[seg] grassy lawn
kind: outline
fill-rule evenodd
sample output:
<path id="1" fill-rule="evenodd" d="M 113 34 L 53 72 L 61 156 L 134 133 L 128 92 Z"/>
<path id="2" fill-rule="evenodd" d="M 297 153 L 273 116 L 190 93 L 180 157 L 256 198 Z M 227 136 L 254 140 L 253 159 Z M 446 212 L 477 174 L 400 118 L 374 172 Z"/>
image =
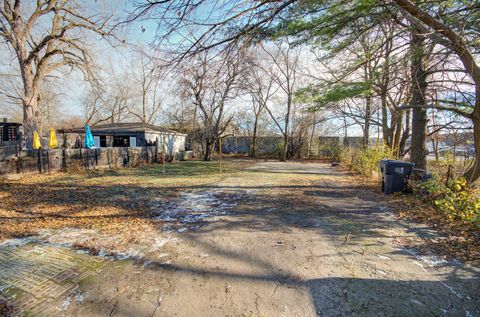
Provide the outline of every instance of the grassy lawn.
<path id="1" fill-rule="evenodd" d="M 18 181 L 5 181 L 0 184 L 0 197 L 2 201 L 0 208 L 0 219 L 1 225 L 0 240 L 31 235 L 36 233 L 39 229 L 53 229 L 67 227 L 94 229 L 107 233 L 112 233 L 157 230 L 158 222 L 150 221 L 152 202 L 159 199 L 167 200 L 174 197 L 184 190 L 218 182 L 226 177 L 238 172 L 251 163 L 222 161 L 221 171 L 218 162 L 187 161 L 161 165 L 147 165 L 128 169 L 90 171 L 85 173 L 75 174 L 29 175 Z M 131 235 L 128 239 L 135 239 L 135 235 Z"/>

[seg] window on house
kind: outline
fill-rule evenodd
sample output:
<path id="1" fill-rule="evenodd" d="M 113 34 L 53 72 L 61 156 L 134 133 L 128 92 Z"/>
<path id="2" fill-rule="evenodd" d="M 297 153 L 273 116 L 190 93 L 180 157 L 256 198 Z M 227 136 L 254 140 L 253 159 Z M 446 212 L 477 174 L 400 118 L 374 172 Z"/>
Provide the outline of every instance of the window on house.
<path id="1" fill-rule="evenodd" d="M 100 147 L 105 147 L 109 146 L 107 144 L 107 136 L 100 136 Z"/>
<path id="2" fill-rule="evenodd" d="M 14 126 L 8 128 L 8 139 L 9 141 L 13 141 L 17 139 L 16 127 Z"/>
<path id="3" fill-rule="evenodd" d="M 115 136 L 114 139 L 113 146 L 116 147 L 129 147 L 130 145 L 130 141 L 128 136 Z"/>

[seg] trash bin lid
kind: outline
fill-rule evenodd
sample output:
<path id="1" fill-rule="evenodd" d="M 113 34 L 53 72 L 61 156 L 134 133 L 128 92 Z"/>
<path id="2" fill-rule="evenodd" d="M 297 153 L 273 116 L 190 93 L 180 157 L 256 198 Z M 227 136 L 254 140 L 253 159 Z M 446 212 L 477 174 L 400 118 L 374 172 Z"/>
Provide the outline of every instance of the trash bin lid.
<path id="1" fill-rule="evenodd" d="M 380 163 L 381 164 L 383 165 L 405 167 L 411 167 L 415 166 L 415 163 L 402 161 L 398 160 L 393 160 L 387 159 L 389 160 L 381 160 Z"/>

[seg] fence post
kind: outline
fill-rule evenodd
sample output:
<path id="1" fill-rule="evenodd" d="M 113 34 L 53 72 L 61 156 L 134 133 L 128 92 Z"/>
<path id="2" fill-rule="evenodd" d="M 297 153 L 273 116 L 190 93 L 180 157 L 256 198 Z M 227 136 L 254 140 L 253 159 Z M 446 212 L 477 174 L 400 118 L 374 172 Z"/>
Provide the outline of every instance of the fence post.
<path id="1" fill-rule="evenodd" d="M 221 135 L 218 139 L 219 149 L 219 170 L 221 174 L 222 172 L 222 140 Z"/>
<path id="2" fill-rule="evenodd" d="M 90 161 L 90 149 L 88 148 L 86 148 L 86 169 L 89 170 L 90 168 L 90 163 L 89 165 Z"/>
<path id="3" fill-rule="evenodd" d="M 39 164 L 38 165 L 39 169 L 39 173 L 43 173 L 44 168 L 43 167 L 43 160 L 42 149 L 40 149 L 42 148 L 38 149 L 38 160 Z"/>
<path id="4" fill-rule="evenodd" d="M 62 168 L 66 170 L 67 168 L 67 155 L 66 151 L 67 147 L 67 138 L 65 133 L 62 134 L 63 138 L 62 155 Z"/>
<path id="5" fill-rule="evenodd" d="M 46 153 L 47 165 L 48 173 L 52 172 L 51 171 L 50 159 L 49 150 L 47 150 Z"/>
<path id="6" fill-rule="evenodd" d="M 18 174 L 22 173 L 22 162 L 21 155 L 18 155 L 16 162 L 16 166 L 17 172 Z"/>
<path id="7" fill-rule="evenodd" d="M 62 152 L 62 168 L 66 170 L 67 168 L 67 157 L 66 148 L 63 148 L 61 154 Z"/>
<path id="8" fill-rule="evenodd" d="M 155 146 L 155 163 L 158 163 L 158 137 L 156 137 Z"/>

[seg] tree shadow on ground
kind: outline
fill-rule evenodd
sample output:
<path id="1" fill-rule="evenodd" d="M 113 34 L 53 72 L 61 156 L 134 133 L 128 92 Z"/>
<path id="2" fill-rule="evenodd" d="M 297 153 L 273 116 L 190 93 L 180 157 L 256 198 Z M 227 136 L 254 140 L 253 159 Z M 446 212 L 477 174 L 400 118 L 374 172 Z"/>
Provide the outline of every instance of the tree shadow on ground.
<path id="1" fill-rule="evenodd" d="M 382 204 L 382 196 L 372 192 L 370 186 L 337 183 L 319 182 L 313 185 L 261 184 L 254 186 L 248 184 L 237 186 L 218 184 L 175 186 L 144 186 L 137 184 L 96 184 L 92 185 L 70 181 L 66 183 L 27 184 L 15 182 L 0 183 L 0 191 L 3 195 L 4 211 L 0 211 L 0 220 L 5 229 L 0 233 L 0 237 L 5 239 L 35 234 L 38 229 L 63 227 L 90 228 L 114 227 L 117 222 L 122 224 L 118 231 L 121 232 L 132 221 L 141 220 L 160 230 L 166 225 L 161 216 L 176 207 L 169 202 L 182 198 L 181 194 L 188 192 L 205 193 L 214 193 L 212 197 L 216 200 L 235 204 L 233 208 L 226 210 L 228 220 L 220 219 L 212 223 L 209 218 L 216 216 L 214 205 L 208 210 L 199 211 L 205 216 L 191 222 L 184 222 L 180 219 L 172 224 L 171 229 L 186 227 L 200 227 L 206 232 L 227 228 L 245 231 L 285 232 L 294 228 L 301 228 L 305 230 L 323 230 L 324 234 L 331 235 L 333 239 L 343 239 L 348 235 L 352 237 L 351 244 L 361 244 L 363 239 L 374 237 L 413 237 L 420 234 L 425 238 L 435 238 L 438 234 L 428 228 L 419 229 L 387 217 L 386 204 Z M 398 236 L 388 232 L 394 222 L 405 229 L 405 234 Z M 158 173 L 158 167 L 144 169 L 149 173 Z M 443 239 L 440 243 L 448 243 L 448 239 Z M 253 177 L 258 172 L 249 171 Z M 129 179 L 130 174 L 121 177 Z M 136 168 L 128 173 L 137 172 Z M 323 166 L 318 170 L 328 169 Z M 186 209 L 185 213 L 193 212 Z"/>
<path id="2" fill-rule="evenodd" d="M 204 267 L 194 267 L 190 265 L 174 264 L 167 264 L 149 260 L 148 270 L 165 275 L 180 275 L 184 277 L 189 277 L 194 281 L 200 278 L 219 281 L 220 286 L 224 284 L 245 285 L 250 282 L 252 295 L 260 284 L 269 288 L 274 298 L 277 287 L 291 288 L 307 292 L 312 306 L 317 315 L 322 316 L 438 316 L 442 315 L 455 316 L 475 316 L 480 314 L 480 304 L 479 289 L 480 275 L 465 278 L 466 268 L 462 267 L 462 273 L 455 272 L 448 276 L 443 276 L 437 280 L 405 280 L 341 277 L 330 277 L 311 279 L 305 279 L 287 274 L 270 264 L 260 259 L 256 259 L 248 255 L 223 249 L 216 246 L 200 242 L 191 236 L 190 243 L 199 243 L 214 256 L 219 256 L 249 263 L 252 267 L 261 268 L 264 273 L 257 274 L 236 272 L 227 269 L 223 271 L 214 270 Z M 150 315 L 151 311 L 145 310 L 140 306 L 128 304 L 120 306 L 116 311 L 116 316 L 145 315 Z M 457 283 L 462 283 L 464 290 L 470 291 L 470 296 L 458 292 L 446 284 L 450 279 L 454 279 Z M 101 298 L 88 303 L 94 311 L 100 307 L 105 306 Z M 255 300 L 253 296 L 245 301 L 250 301 L 250 307 L 241 307 L 247 309 L 255 306 Z M 177 313 L 182 314 L 182 308 L 178 307 Z M 268 294 L 261 294 L 268 299 Z M 142 258 L 136 261 L 143 262 Z M 281 304 L 276 307 L 280 310 Z M 192 284 L 193 288 L 198 287 Z M 211 296 L 216 294 L 207 294 Z"/>
<path id="3" fill-rule="evenodd" d="M 169 203 L 177 198 L 182 199 L 181 194 L 186 192 L 209 193 L 214 190 L 213 199 L 230 203 L 236 205 L 226 212 L 230 217 L 228 221 L 218 221 L 204 230 L 216 230 L 222 227 L 237 228 L 241 230 L 263 230 L 267 231 L 284 230 L 289 227 L 296 227 L 307 229 L 330 228 L 332 234 L 343 234 L 352 233 L 359 237 L 372 234 L 367 231 L 373 227 L 387 229 L 392 223 L 381 218 L 384 213 L 383 207 L 379 205 L 377 196 L 366 191 L 364 186 L 322 184 L 312 185 L 294 185 L 224 186 L 220 185 L 178 186 L 140 186 L 135 184 L 115 185 L 92 185 L 69 183 L 35 185 L 18 183 L 2 183 L 0 190 L 8 195 L 4 200 L 8 212 L 0 213 L 0 220 L 10 226 L 24 225 L 28 232 L 14 231 L 5 231 L 2 237 L 7 238 L 34 234 L 36 229 L 40 229 L 54 222 L 60 222 L 56 227 L 64 225 L 90 228 L 92 224 L 101 220 L 113 224 L 117 221 L 125 222 L 135 218 L 144 220 L 160 227 L 165 223 L 154 219 L 161 219 L 162 214 L 175 206 Z M 215 211 L 216 206 L 211 206 L 212 210 L 200 210 L 208 218 L 210 213 Z M 206 225 L 211 223 L 200 219 L 191 225 Z"/>
<path id="4" fill-rule="evenodd" d="M 239 261 L 265 273 L 247 274 L 231 270 L 219 271 L 206 268 L 182 264 L 166 264 L 155 262 L 148 269 L 168 273 L 196 276 L 207 276 L 226 281 L 247 281 L 271 284 L 272 290 L 279 285 L 307 290 L 318 315 L 335 316 L 341 315 L 372 316 L 433 316 L 444 315 L 461 316 L 470 314 L 474 316 L 480 313 L 480 270 L 458 264 L 450 273 L 444 273 L 437 275 L 437 280 L 396 280 L 390 276 L 383 279 L 356 278 L 350 277 L 334 277 L 311 279 L 305 279 L 285 271 L 263 259 L 261 255 L 253 256 L 242 252 L 234 251 L 220 247 L 214 243 L 203 240 L 203 234 L 195 234 L 184 235 L 189 244 L 196 245 L 207 252 L 216 257 Z M 455 287 L 451 287 L 451 282 L 462 284 L 462 291 L 457 291 Z M 394 250 L 392 256 L 402 251 Z M 411 257 L 403 252 L 403 256 Z"/>
<path id="5" fill-rule="evenodd" d="M 182 236 L 192 244 L 197 245 L 221 258 L 235 260 L 259 269 L 263 273 L 253 274 L 244 274 L 227 270 L 221 272 L 202 267 L 194 267 L 181 264 L 166 264 L 152 260 L 147 269 L 162 273 L 184 274 L 195 277 L 208 275 L 226 281 L 253 281 L 270 284 L 273 290 L 278 284 L 307 290 L 310 295 L 312 304 L 319 315 L 402 315 L 435 316 L 443 314 L 442 308 L 452 315 L 465 315 L 467 310 L 473 315 L 479 314 L 479 296 L 470 299 L 449 289 L 444 281 L 451 279 L 462 280 L 462 272 L 455 276 L 444 276 L 442 280 L 432 281 L 401 281 L 390 279 L 364 279 L 341 277 L 306 279 L 284 273 L 276 266 L 260 258 L 244 253 L 225 249 L 200 240 L 211 232 L 222 230 L 284 232 L 296 229 L 312 230 L 340 244 L 346 236 L 351 236 L 351 245 L 365 245 L 363 239 L 371 241 L 376 238 L 395 237 L 387 232 L 395 221 L 386 212 L 377 195 L 366 192 L 364 186 L 321 184 L 310 186 L 297 185 L 259 186 L 224 186 L 218 185 L 150 187 L 135 185 L 98 185 L 72 184 L 35 186 L 16 183 L 0 185 L 0 191 L 11 194 L 8 198 L 13 210 L 13 215 L 0 214 L 0 221 L 9 225 L 22 223 L 33 230 L 49 225 L 47 221 L 67 219 L 79 220 L 67 224 L 74 226 L 87 227 L 91 226 L 90 220 L 105 219 L 110 225 L 117 219 L 129 220 L 137 218 L 152 222 L 160 228 L 164 223 L 155 219 L 164 212 L 163 207 L 170 208 L 165 202 L 189 191 L 210 192 L 214 189 L 221 190 L 213 196 L 218 201 L 235 202 L 234 206 L 227 211 L 226 217 L 215 222 L 202 219 L 189 223 L 173 224 L 183 226 L 201 226 L 197 231 Z M 115 312 L 116 316 L 147 315 L 151 313 L 134 306 L 119 306 Z M 463 282 L 474 294 L 478 295 L 479 278 L 464 278 Z M 98 215 L 93 211 L 113 206 L 117 210 L 109 214 Z M 100 299 L 87 304 L 95 308 L 104 304 Z M 417 234 L 414 230 L 405 225 L 407 234 Z M 54 209 L 57 211 L 41 213 L 36 209 L 45 210 Z M 274 194 L 264 193 L 266 189 L 274 190 Z M 157 203 L 153 198 L 163 198 Z M 207 216 L 210 210 L 202 210 Z M 135 259 L 140 263 L 144 259 Z"/>

